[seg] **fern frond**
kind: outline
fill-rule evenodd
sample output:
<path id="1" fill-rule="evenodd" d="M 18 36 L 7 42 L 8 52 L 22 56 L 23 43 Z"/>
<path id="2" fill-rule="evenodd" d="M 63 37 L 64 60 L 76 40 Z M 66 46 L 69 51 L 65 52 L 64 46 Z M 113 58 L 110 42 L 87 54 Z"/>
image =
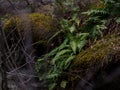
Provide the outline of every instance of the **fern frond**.
<path id="1" fill-rule="evenodd" d="M 70 49 L 66 49 L 64 50 L 59 51 L 53 59 L 52 58 L 51 64 L 54 65 L 57 60 L 61 58 L 59 57 L 67 53 L 68 54 L 72 52 Z"/>
<path id="2" fill-rule="evenodd" d="M 85 48 L 85 44 L 86 45 L 88 41 L 87 40 L 83 40 L 79 42 L 78 43 L 77 45 L 79 52 L 83 49 L 84 46 Z"/>
<path id="3" fill-rule="evenodd" d="M 77 45 L 76 40 L 71 40 L 70 43 L 71 48 L 74 53 L 75 55 L 77 50 Z"/>
<path id="4" fill-rule="evenodd" d="M 64 65 L 64 69 L 67 69 L 70 65 L 71 62 L 75 59 L 75 55 L 72 55 L 68 57 L 69 58 L 65 60 Z"/>
<path id="5" fill-rule="evenodd" d="M 105 15 L 103 14 L 108 14 L 108 12 L 104 10 L 98 10 L 100 9 L 96 10 L 89 10 L 86 12 L 81 13 L 83 14 L 87 14 L 88 16 L 92 15 L 101 14 Z"/>

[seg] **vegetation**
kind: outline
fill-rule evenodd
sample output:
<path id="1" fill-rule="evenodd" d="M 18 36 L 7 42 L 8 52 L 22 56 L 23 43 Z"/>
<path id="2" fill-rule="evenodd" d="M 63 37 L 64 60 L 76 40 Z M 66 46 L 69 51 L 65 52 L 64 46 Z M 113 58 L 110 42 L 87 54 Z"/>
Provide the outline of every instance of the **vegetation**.
<path id="1" fill-rule="evenodd" d="M 120 38 L 119 34 L 120 28 L 120 0 L 95 0 L 91 1 L 87 0 L 83 1 L 75 0 L 56 0 L 51 3 L 45 2 L 42 0 L 33 2 L 26 0 L 22 0 L 21 2 L 28 11 L 22 12 L 23 8 L 20 8 L 21 5 L 17 6 L 20 1 L 16 2 L 16 1 L 5 0 L 11 6 L 12 10 L 8 11 L 2 12 L 3 15 L 0 15 L 2 18 L 2 24 L 0 25 L 0 42 L 2 43 L 0 49 L 1 51 L 1 47 L 4 49 L 0 58 L 2 60 L 2 64 L 1 68 L 6 69 L 2 72 L 7 75 L 3 78 L 13 78 L 18 81 L 17 86 L 21 89 L 27 90 L 29 89 L 34 90 L 33 86 L 36 87 L 42 86 L 39 88 L 42 90 L 78 90 L 78 88 L 81 90 L 88 90 L 89 87 L 92 90 L 97 90 L 103 86 L 108 82 L 110 82 L 116 77 L 117 79 L 120 75 L 117 73 L 113 74 L 113 71 L 117 69 L 120 65 L 119 63 L 120 55 L 119 57 L 120 49 L 120 44 L 119 42 Z M 38 79 L 40 84 L 33 85 L 33 82 L 36 82 L 36 78 Z M 0 13 L 2 8 L 4 8 L 2 4 L 0 7 Z M 109 81 L 108 79 L 109 77 L 113 77 Z M 3 0 L 0 3 L 5 4 Z M 11 15 L 14 13 L 16 15 Z M 3 41 L 1 38 L 3 36 Z M 4 84 L 7 85 L 7 82 Z"/>

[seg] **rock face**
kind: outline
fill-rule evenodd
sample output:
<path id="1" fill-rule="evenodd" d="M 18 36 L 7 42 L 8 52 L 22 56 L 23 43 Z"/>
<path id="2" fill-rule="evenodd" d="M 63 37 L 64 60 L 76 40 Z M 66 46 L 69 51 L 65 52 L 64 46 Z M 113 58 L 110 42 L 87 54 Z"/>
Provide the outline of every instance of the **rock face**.
<path id="1" fill-rule="evenodd" d="M 69 77 L 68 75 L 69 82 L 73 82 L 69 84 L 74 87 L 70 87 L 71 90 L 105 90 L 120 90 L 120 88 L 118 84 L 120 83 L 120 49 L 120 36 L 118 35 L 111 35 L 113 36 L 108 36 L 105 38 L 99 41 L 94 45 L 90 48 L 87 49 L 83 51 L 78 55 L 74 61 L 74 65 L 73 63 L 69 71 L 69 73 L 71 73 Z"/>

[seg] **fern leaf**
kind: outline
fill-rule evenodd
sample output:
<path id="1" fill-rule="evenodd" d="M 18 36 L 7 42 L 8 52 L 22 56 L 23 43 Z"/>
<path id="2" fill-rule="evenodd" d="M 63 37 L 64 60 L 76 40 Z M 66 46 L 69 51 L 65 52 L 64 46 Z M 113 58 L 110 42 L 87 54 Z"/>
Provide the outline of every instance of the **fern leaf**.
<path id="1" fill-rule="evenodd" d="M 59 47 L 58 47 L 54 49 L 47 55 L 46 56 L 46 57 L 55 55 L 59 50 Z"/>
<path id="2" fill-rule="evenodd" d="M 70 56 L 67 60 L 66 59 L 64 65 L 64 69 L 67 69 L 72 61 L 73 60 L 75 59 L 75 55 Z"/>
<path id="3" fill-rule="evenodd" d="M 86 39 L 89 35 L 89 33 L 79 33 L 78 35 L 77 33 L 77 38 L 78 40 L 82 40 Z"/>
<path id="4" fill-rule="evenodd" d="M 76 40 L 72 40 L 70 41 L 70 45 L 72 49 L 72 50 L 74 53 L 75 55 L 77 50 L 77 45 Z"/>
<path id="5" fill-rule="evenodd" d="M 65 58 L 60 61 L 62 62 L 59 62 L 58 66 L 60 70 L 63 70 L 64 69 L 65 59 L 67 58 Z"/>
<path id="6" fill-rule="evenodd" d="M 79 41 L 78 40 L 77 45 L 79 52 L 80 52 L 85 45 L 86 45 L 87 41 L 88 40 L 81 40 L 83 41 Z"/>
<path id="7" fill-rule="evenodd" d="M 66 50 L 62 50 L 56 54 L 56 57 L 58 57 L 67 53 L 71 53 L 71 50 L 69 49 L 64 49 Z"/>
<path id="8" fill-rule="evenodd" d="M 75 32 L 76 28 L 77 27 L 73 24 L 69 29 L 71 33 Z"/>
<path id="9" fill-rule="evenodd" d="M 61 50 L 65 48 L 69 47 L 69 45 L 67 45 L 68 39 L 65 39 L 63 43 L 59 46 L 59 50 Z"/>
<path id="10" fill-rule="evenodd" d="M 89 16 L 93 14 L 99 14 L 97 13 L 102 14 L 108 14 L 108 12 L 104 10 L 89 10 L 86 12 L 81 13 L 83 14 L 87 14 Z"/>
<path id="11" fill-rule="evenodd" d="M 46 79 L 52 79 L 59 76 L 60 74 L 56 72 L 57 73 L 52 73 L 48 75 L 46 75 Z"/>
<path id="12" fill-rule="evenodd" d="M 67 49 L 59 51 L 56 55 L 52 60 L 51 63 L 54 65 L 56 61 L 57 60 L 61 58 L 59 57 L 67 53 L 71 53 L 71 50 Z"/>
<path id="13" fill-rule="evenodd" d="M 53 90 L 57 84 L 58 83 L 53 83 L 49 85 L 49 90 Z"/>

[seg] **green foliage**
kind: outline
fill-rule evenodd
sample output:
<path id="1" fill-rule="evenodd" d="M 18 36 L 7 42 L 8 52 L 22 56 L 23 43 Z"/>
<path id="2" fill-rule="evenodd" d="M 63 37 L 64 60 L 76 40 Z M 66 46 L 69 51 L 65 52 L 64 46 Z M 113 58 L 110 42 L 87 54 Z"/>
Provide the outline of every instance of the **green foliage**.
<path id="1" fill-rule="evenodd" d="M 85 31 L 88 33 L 90 33 L 90 36 L 95 39 L 99 37 L 103 36 L 102 31 L 103 30 L 107 29 L 107 27 L 105 25 L 108 19 L 112 17 L 114 17 L 120 15 L 120 10 L 119 12 L 120 8 L 120 1 L 116 0 L 101 0 L 103 5 L 104 5 L 104 7 L 94 8 L 96 9 L 89 10 L 86 12 L 81 13 L 83 14 L 87 14 L 85 15 L 89 16 L 85 22 L 85 25 L 83 29 Z M 119 22 L 119 18 L 115 21 L 118 22 Z"/>
<path id="2" fill-rule="evenodd" d="M 81 13 L 84 14 L 88 16 L 89 16 L 85 22 L 85 26 L 84 26 L 83 30 L 89 33 L 90 33 L 91 38 L 96 39 L 97 39 L 97 38 L 102 36 L 102 30 L 107 29 L 107 27 L 105 25 L 107 19 L 110 15 L 108 11 L 106 11 L 105 7 L 101 8 L 97 8 L 92 10 L 89 10 L 86 12 Z"/>
<path id="3" fill-rule="evenodd" d="M 98 17 L 89 17 L 86 21 L 85 23 L 87 24 L 85 25 L 83 30 L 84 30 L 88 33 L 90 33 L 90 37 L 94 39 L 98 39 L 97 38 L 102 36 L 102 30 L 107 29 L 106 25 L 105 27 L 106 20 L 104 18 L 103 20 Z"/>
<path id="4" fill-rule="evenodd" d="M 119 15 L 120 13 L 119 8 L 120 10 L 120 1 L 118 0 L 103 0 L 101 1 L 105 4 L 105 8 L 103 8 L 113 16 L 114 15 Z"/>

